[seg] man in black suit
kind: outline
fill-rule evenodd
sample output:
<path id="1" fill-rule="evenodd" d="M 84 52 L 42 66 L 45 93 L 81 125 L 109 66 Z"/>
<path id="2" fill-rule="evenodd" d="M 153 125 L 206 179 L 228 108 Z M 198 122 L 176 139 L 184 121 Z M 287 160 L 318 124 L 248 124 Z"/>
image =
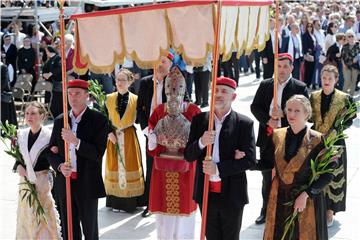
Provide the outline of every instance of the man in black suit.
<path id="1" fill-rule="evenodd" d="M 106 149 L 108 122 L 106 118 L 99 112 L 89 109 L 86 104 L 88 96 L 88 83 L 83 80 L 70 80 L 68 84 L 68 96 L 71 109 L 69 116 L 69 123 L 70 129 L 63 128 L 63 114 L 59 115 L 55 120 L 52 134 L 50 142 L 51 152 L 49 159 L 52 168 L 56 170 L 56 177 L 54 183 L 54 188 L 55 196 L 60 204 L 60 213 L 63 238 L 67 240 L 67 217 L 65 177 L 71 177 L 72 216 L 73 232 L 73 239 L 82 239 L 80 222 L 85 239 L 91 240 L 99 239 L 98 232 L 98 199 L 106 196 L 105 189 L 102 178 L 102 161 L 103 155 Z M 64 164 L 64 141 L 69 144 L 69 157 L 71 162 L 71 166 Z"/>
<path id="2" fill-rule="evenodd" d="M 274 30 L 275 26 L 275 21 L 272 17 L 270 20 L 270 37 L 268 41 L 266 43 L 264 50 L 260 52 L 260 56 L 262 57 L 263 69 L 263 79 L 265 79 L 272 78 L 274 73 L 274 59 L 275 47 L 274 49 L 275 43 L 275 34 Z M 279 36 L 279 39 L 279 45 L 280 47 L 280 42 L 281 40 Z"/>
<path id="3" fill-rule="evenodd" d="M 308 97 L 306 85 L 298 80 L 292 78 L 291 72 L 293 71 L 293 60 L 291 55 L 287 53 L 278 54 L 279 58 L 278 65 L 278 85 L 277 89 L 278 99 L 277 97 L 278 112 L 273 111 L 274 108 L 273 97 L 274 79 L 268 79 L 261 82 L 251 105 L 251 111 L 255 117 L 259 122 L 259 128 L 256 146 L 260 147 L 260 160 L 266 159 L 268 156 L 274 154 L 268 151 L 267 145 L 271 140 L 272 129 L 288 126 L 288 123 L 283 113 L 284 111 L 286 101 L 292 96 L 299 93 Z M 266 211 L 271 184 L 272 177 L 271 174 L 271 170 L 261 172 L 263 176 L 262 189 L 263 204 L 260 215 L 255 222 L 257 224 L 261 224 L 265 222 L 266 215 Z"/>
<path id="4" fill-rule="evenodd" d="M 154 82 L 153 75 L 148 76 L 141 79 L 140 86 L 137 103 L 137 121 L 140 125 L 143 132 L 146 137 L 146 146 L 148 145 L 148 141 L 147 137 L 148 133 L 148 120 L 155 107 L 155 100 L 157 105 L 166 102 L 165 88 L 163 87 L 165 79 L 170 70 L 174 56 L 170 53 L 165 57 L 161 57 L 161 62 L 157 69 L 157 99 L 153 98 L 154 88 Z M 142 204 L 147 206 L 143 213 L 142 212 L 142 217 L 146 217 L 149 216 L 148 207 L 148 203 L 150 187 L 151 175 L 152 171 L 153 159 L 147 152 L 146 154 L 146 171 L 145 190 L 143 202 L 138 204 L 140 205 Z"/>
<path id="5" fill-rule="evenodd" d="M 247 117 L 232 110 L 231 105 L 236 97 L 235 91 L 237 83 L 233 80 L 225 77 L 220 77 L 217 81 L 215 103 L 214 130 L 208 131 L 209 112 L 203 112 L 193 118 L 188 142 L 184 154 L 186 160 L 190 162 L 198 159 L 197 163 L 193 199 L 202 207 L 204 179 L 204 174 L 209 174 L 210 178 L 206 226 L 206 238 L 209 240 L 217 240 L 222 239 L 231 240 L 239 239 L 244 205 L 248 203 L 247 180 L 245 171 L 250 168 L 255 164 L 255 140 L 253 128 L 253 121 Z M 212 161 L 204 161 L 206 154 L 206 146 L 213 145 Z"/>

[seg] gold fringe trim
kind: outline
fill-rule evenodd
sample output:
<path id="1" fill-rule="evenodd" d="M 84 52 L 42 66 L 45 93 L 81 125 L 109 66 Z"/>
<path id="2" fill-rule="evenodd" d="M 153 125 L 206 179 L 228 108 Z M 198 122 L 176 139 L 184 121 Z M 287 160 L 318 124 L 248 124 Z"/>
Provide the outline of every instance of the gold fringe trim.
<path id="1" fill-rule="evenodd" d="M 267 7 L 267 11 L 269 11 L 268 19 L 268 23 L 267 32 L 265 34 L 264 42 L 262 45 L 258 45 L 257 47 L 259 53 L 260 52 L 264 50 L 266 46 L 266 42 L 270 39 L 270 9 L 271 8 Z M 260 6 L 260 11 L 261 13 L 262 8 Z M 262 14 L 259 14 L 259 15 L 260 16 Z M 260 27 L 262 26 L 257 26 Z M 260 21 L 259 19 L 258 21 Z"/>
<path id="2" fill-rule="evenodd" d="M 336 189 L 340 188 L 344 185 L 345 181 L 345 180 L 344 176 L 342 179 L 341 177 L 341 180 L 337 182 L 333 181 L 330 182 L 329 185 L 332 189 Z"/>
<path id="3" fill-rule="evenodd" d="M 127 182 L 126 187 L 125 189 L 120 189 L 119 185 L 117 182 L 115 183 L 105 179 L 104 184 L 105 182 L 105 187 L 107 195 L 112 195 L 118 197 L 134 197 L 141 196 L 144 192 L 144 182 L 143 180 L 139 180 L 141 181 L 131 183 Z"/>
<path id="4" fill-rule="evenodd" d="M 330 190 L 331 189 L 327 188 L 325 193 L 328 197 L 330 199 L 335 203 L 337 203 L 343 200 L 344 196 L 344 192 L 340 193 L 342 194 L 337 195 L 333 194 Z"/>

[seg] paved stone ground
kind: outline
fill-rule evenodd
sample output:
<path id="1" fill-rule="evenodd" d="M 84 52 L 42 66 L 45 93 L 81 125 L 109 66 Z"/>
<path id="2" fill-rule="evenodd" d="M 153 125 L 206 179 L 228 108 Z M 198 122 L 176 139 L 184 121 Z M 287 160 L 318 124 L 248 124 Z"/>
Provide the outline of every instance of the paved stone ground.
<path id="1" fill-rule="evenodd" d="M 360 239 L 360 229 L 357 221 L 360 216 L 360 191 L 355 189 L 360 185 L 359 163 L 360 149 L 360 118 L 358 117 L 353 125 L 347 132 L 349 139 L 347 140 L 348 158 L 348 180 L 347 211 L 336 215 L 334 226 L 329 229 L 329 235 L 331 240 L 342 240 L 347 239 L 356 240 Z M 115 213 L 105 207 L 105 200 L 101 199 L 99 203 L 99 231 L 101 239 L 156 239 L 155 217 L 143 218 L 141 216 L 142 209 L 139 209 L 135 214 L 119 213 Z M 0 239 L 15 239 L 17 199 L 18 176 L 11 172 L 13 161 L 4 152 L 4 146 L 0 143 L 0 234 Z M 247 172 L 250 203 L 245 207 L 244 211 L 241 235 L 241 239 L 248 240 L 258 240 L 262 239 L 263 229 L 264 225 L 255 225 L 254 221 L 258 215 L 262 204 L 261 191 L 261 184 L 262 178 L 260 172 Z M 240 86 L 237 90 L 238 96 L 234 104 L 234 109 L 239 112 L 253 118 L 249 108 L 259 83 L 253 83 L 255 76 L 251 75 L 249 76 L 241 76 L 240 81 Z M 196 218 L 196 234 L 194 238 L 199 239 L 201 219 L 198 211 Z M 145 142 L 141 132 L 138 133 L 141 143 Z M 255 133 L 257 133 L 258 124 L 255 120 Z M 51 127 L 51 122 L 46 126 Z"/>

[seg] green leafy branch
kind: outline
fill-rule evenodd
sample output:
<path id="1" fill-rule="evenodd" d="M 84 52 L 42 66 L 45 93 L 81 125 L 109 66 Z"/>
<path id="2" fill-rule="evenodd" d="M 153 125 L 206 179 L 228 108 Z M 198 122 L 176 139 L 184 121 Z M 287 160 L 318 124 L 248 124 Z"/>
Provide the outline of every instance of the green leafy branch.
<path id="1" fill-rule="evenodd" d="M 25 166 L 25 163 L 22 154 L 21 154 L 17 140 L 17 130 L 15 125 L 9 124 L 7 120 L 4 124 L 0 123 L 1 132 L 2 134 L 0 138 L 6 148 L 5 153 L 6 153 L 15 159 L 16 163 Z M 23 185 L 23 188 L 20 189 L 21 200 L 23 201 L 26 200 L 30 208 L 32 208 L 36 216 L 37 222 L 39 225 L 42 219 L 47 223 L 46 214 L 44 209 L 38 197 L 38 194 L 36 190 L 36 185 L 32 183 L 25 176 L 23 182 L 18 185 Z M 9 145 L 6 140 L 10 140 L 10 147 Z"/>
<path id="2" fill-rule="evenodd" d="M 309 187 L 315 181 L 322 175 L 328 173 L 333 173 L 334 169 L 332 166 L 332 163 L 338 160 L 341 156 L 343 152 L 343 146 L 339 145 L 336 145 L 338 141 L 346 139 L 347 135 L 343 133 L 345 127 L 349 120 L 353 119 L 356 115 L 359 102 L 350 103 L 338 114 L 334 122 L 334 128 L 324 137 L 323 141 L 324 147 L 318 154 L 314 161 L 312 158 L 310 161 L 311 175 L 308 184 L 301 186 L 295 193 L 300 193 Z M 281 240 L 285 240 L 288 235 L 288 239 L 294 239 L 295 224 L 299 216 L 299 212 L 295 211 L 291 215 L 286 218 L 284 230 L 282 235 Z M 283 204 L 287 206 L 293 206 L 295 201 L 291 201 Z"/>
<path id="3" fill-rule="evenodd" d="M 116 152 L 120 159 L 121 164 L 124 166 L 124 164 L 120 151 L 120 146 L 119 146 L 117 137 L 114 129 L 116 129 L 110 120 L 108 112 L 106 108 L 106 94 L 102 89 L 102 87 L 100 83 L 96 80 L 90 80 L 88 81 L 89 85 L 89 94 L 91 94 L 94 98 L 97 103 L 99 108 L 98 111 L 100 111 L 108 120 L 111 129 L 112 129 L 117 141 L 116 145 L 115 143 Z"/>

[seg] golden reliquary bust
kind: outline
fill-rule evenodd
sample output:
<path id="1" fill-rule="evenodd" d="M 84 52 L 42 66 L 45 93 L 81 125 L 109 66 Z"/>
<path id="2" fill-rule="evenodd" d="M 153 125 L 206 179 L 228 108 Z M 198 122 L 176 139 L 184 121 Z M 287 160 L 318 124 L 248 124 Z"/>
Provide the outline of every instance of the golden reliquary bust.
<path id="1" fill-rule="evenodd" d="M 169 157 L 177 159 L 183 159 L 183 154 L 179 152 L 179 149 L 185 148 L 188 138 L 190 132 L 190 128 L 191 122 L 187 119 L 180 113 L 184 112 L 186 105 L 183 101 L 185 93 L 186 84 L 185 79 L 180 71 L 177 67 L 172 68 L 165 81 L 165 93 L 167 97 L 167 101 L 165 107 L 167 114 L 165 117 L 159 120 L 154 130 L 157 137 L 157 143 L 166 147 L 166 151 L 160 154 L 160 156 L 165 157 Z"/>

